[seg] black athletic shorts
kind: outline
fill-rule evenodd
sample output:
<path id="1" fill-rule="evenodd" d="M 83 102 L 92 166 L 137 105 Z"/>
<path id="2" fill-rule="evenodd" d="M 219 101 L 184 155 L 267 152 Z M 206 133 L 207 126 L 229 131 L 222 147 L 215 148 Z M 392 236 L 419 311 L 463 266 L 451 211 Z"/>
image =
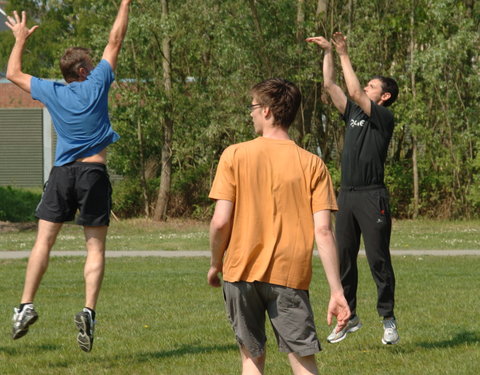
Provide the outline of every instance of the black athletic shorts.
<path id="1" fill-rule="evenodd" d="M 44 187 L 42 198 L 36 210 L 36 217 L 51 222 L 60 223 L 73 220 L 78 209 L 79 213 L 76 221 L 78 225 L 91 226 L 100 226 L 109 225 L 111 205 L 111 196 L 112 190 L 106 166 L 100 163 L 80 162 L 73 162 L 62 166 L 54 166 L 50 173 L 49 178 Z"/>

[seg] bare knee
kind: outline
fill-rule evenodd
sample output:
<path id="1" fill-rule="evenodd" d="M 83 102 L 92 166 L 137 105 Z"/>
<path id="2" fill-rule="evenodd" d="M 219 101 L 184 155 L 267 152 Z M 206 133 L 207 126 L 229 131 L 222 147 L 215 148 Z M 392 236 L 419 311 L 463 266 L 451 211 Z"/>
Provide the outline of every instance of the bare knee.
<path id="1" fill-rule="evenodd" d="M 241 346 L 240 349 L 242 360 L 242 375 L 259 375 L 263 374 L 265 364 L 265 360 L 266 356 L 265 353 L 257 357 L 253 357 L 250 353 L 245 347 Z"/>

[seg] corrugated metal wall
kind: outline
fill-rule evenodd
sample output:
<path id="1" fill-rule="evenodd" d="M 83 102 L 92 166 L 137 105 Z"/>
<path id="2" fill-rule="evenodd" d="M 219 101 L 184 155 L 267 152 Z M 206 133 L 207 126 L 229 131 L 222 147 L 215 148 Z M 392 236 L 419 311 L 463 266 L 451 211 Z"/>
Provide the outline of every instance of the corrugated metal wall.
<path id="1" fill-rule="evenodd" d="M 43 130 L 42 126 L 43 118 L 43 111 L 40 107 L 33 109 L 0 109 L 0 185 L 9 185 L 17 187 L 41 187 L 43 184 Z"/>

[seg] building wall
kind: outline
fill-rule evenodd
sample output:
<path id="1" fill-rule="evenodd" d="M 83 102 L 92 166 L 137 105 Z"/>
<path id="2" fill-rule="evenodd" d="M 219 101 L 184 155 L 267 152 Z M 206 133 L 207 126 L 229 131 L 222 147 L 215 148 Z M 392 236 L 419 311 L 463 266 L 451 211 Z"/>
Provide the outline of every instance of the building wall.
<path id="1" fill-rule="evenodd" d="M 32 99 L 30 94 L 24 91 L 9 81 L 5 79 L 0 79 L 0 108 L 42 108 L 44 107 L 42 103 L 38 101 Z"/>
<path id="2" fill-rule="evenodd" d="M 53 163 L 54 153 L 54 147 L 56 139 L 49 113 L 41 103 L 32 99 L 30 95 L 6 80 L 0 80 L 0 185 L 8 185 L 18 187 L 41 187 L 46 180 Z"/>
<path id="3" fill-rule="evenodd" d="M 19 187 L 35 187 L 42 186 L 43 182 L 43 110 L 41 109 L 0 109 L 0 185 L 9 185 Z"/>

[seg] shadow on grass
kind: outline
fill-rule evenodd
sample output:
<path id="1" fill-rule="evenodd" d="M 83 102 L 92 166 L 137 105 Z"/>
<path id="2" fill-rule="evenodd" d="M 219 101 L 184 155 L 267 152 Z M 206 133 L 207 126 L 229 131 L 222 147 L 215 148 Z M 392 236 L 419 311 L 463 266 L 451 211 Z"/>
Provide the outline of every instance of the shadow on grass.
<path id="1" fill-rule="evenodd" d="M 4 353 L 10 355 L 28 355 L 35 354 L 39 352 L 45 352 L 56 351 L 62 347 L 60 345 L 50 344 L 42 344 L 40 345 L 23 345 L 16 347 L 0 347 L 0 353 Z"/>
<path id="2" fill-rule="evenodd" d="M 164 351 L 138 353 L 131 357 L 138 362 L 144 362 L 149 361 L 153 359 L 162 359 L 166 358 L 182 356 L 194 354 L 206 354 L 214 352 L 222 352 L 237 351 L 239 346 L 230 344 L 228 345 L 199 346 L 193 345 L 183 345 L 176 349 Z"/>
<path id="3" fill-rule="evenodd" d="M 480 343 L 480 336 L 478 332 L 466 331 L 461 331 L 451 338 L 452 339 L 433 342 L 421 342 L 417 344 L 417 346 L 428 349 L 445 348 L 450 348 L 457 347 L 462 345 L 475 344 Z"/>

